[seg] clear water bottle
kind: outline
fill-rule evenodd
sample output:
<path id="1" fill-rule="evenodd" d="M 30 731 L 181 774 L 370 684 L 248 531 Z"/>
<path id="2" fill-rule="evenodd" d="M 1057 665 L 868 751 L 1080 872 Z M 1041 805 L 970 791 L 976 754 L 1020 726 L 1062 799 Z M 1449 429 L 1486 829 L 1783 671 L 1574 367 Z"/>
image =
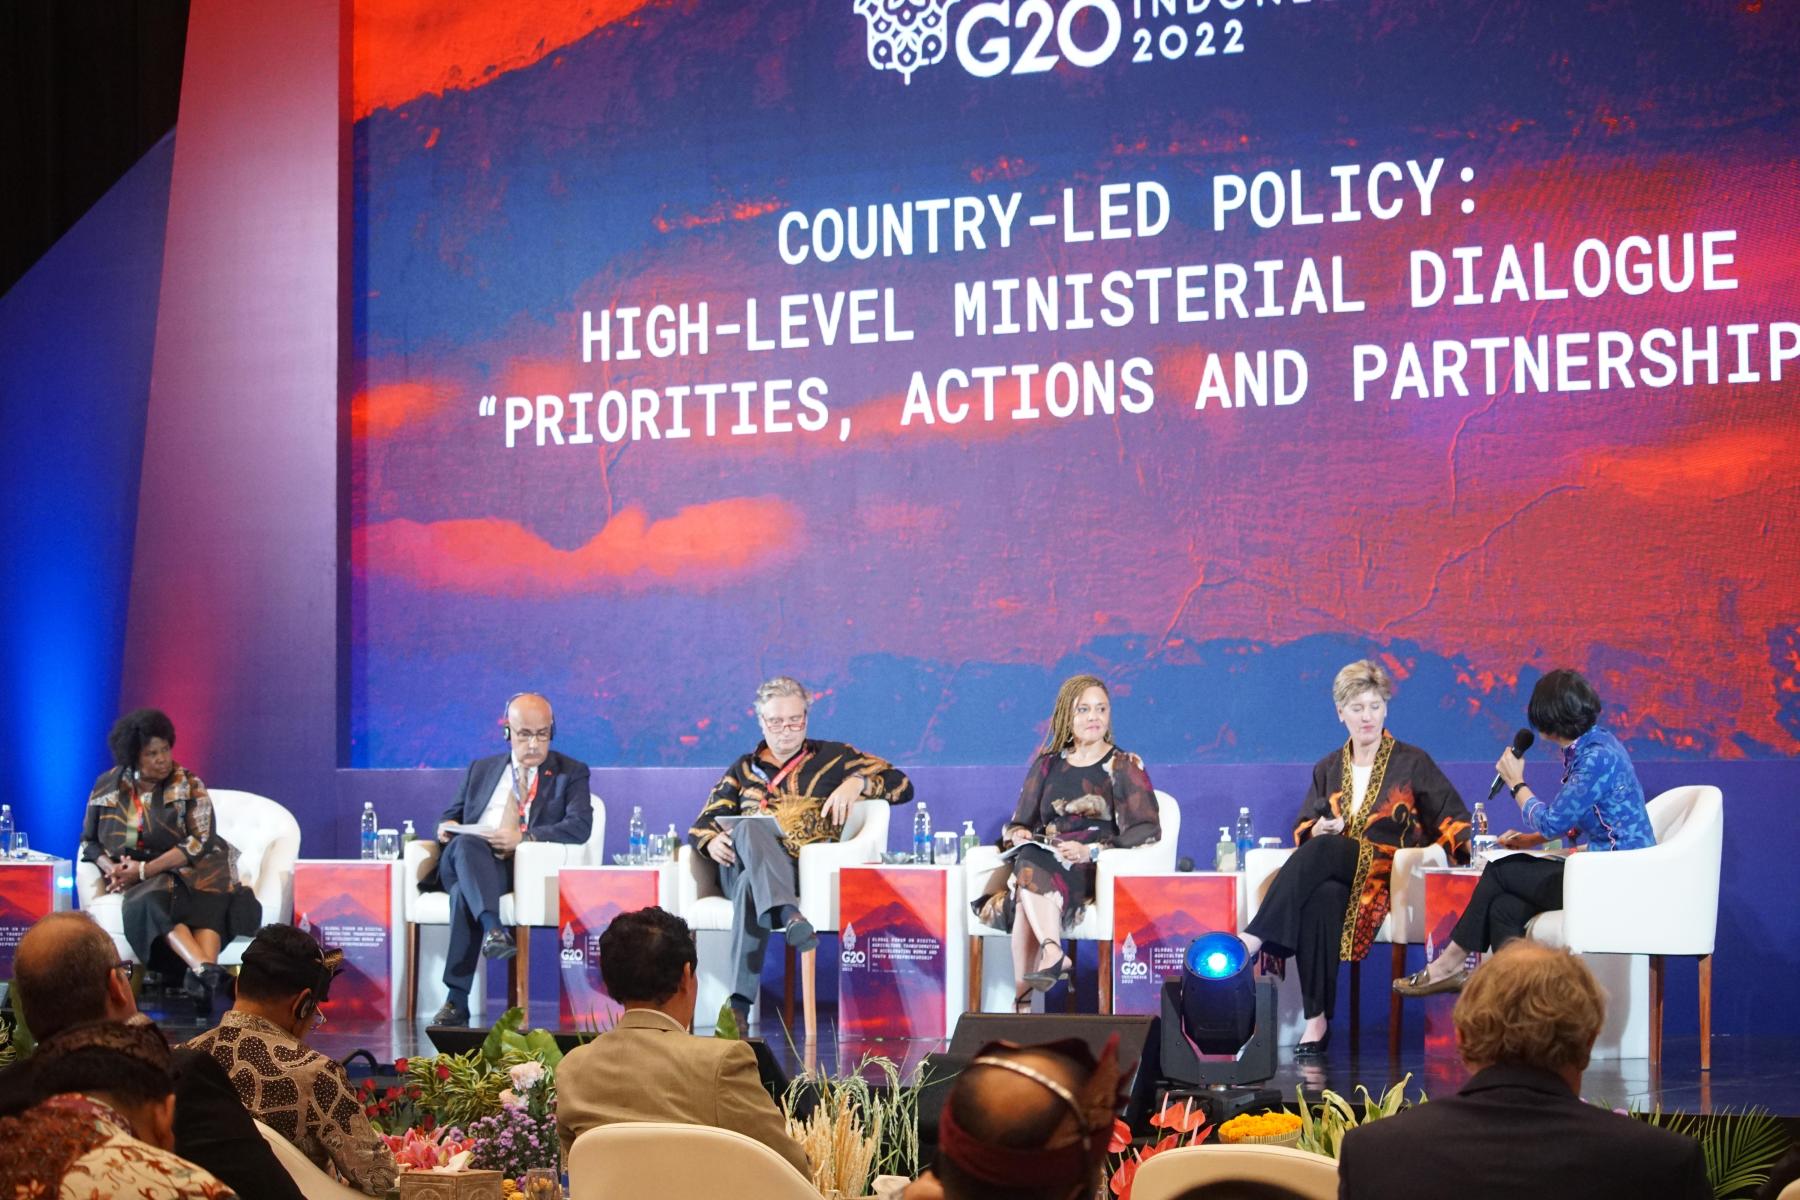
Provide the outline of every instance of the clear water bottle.
<path id="1" fill-rule="evenodd" d="M 673 861 L 677 856 L 681 843 L 675 823 L 670 823 L 666 836 L 664 861 Z"/>
<path id="2" fill-rule="evenodd" d="M 926 803 L 922 800 L 917 802 L 914 820 L 913 835 L 913 862 L 918 863 L 930 863 L 932 859 L 932 826 Z"/>
<path id="3" fill-rule="evenodd" d="M 1216 848 L 1214 869 L 1219 872 L 1228 872 L 1235 869 L 1236 859 L 1236 848 L 1229 826 L 1220 826 L 1219 831 L 1219 838 Z"/>
<path id="4" fill-rule="evenodd" d="M 360 821 L 361 858 L 365 860 L 377 860 L 378 820 L 372 801 L 365 801 Z"/>
<path id="5" fill-rule="evenodd" d="M 1254 847 L 1255 841 L 1251 815 L 1248 807 L 1240 807 L 1234 828 L 1235 856 L 1235 866 L 1238 871 L 1245 870 L 1249 851 Z"/>
<path id="6" fill-rule="evenodd" d="M 408 819 L 403 822 L 402 839 L 403 846 L 407 843 L 417 840 L 417 834 L 413 820 Z"/>
<path id="7" fill-rule="evenodd" d="M 1474 806 L 1471 821 L 1471 858 L 1473 866 L 1484 867 L 1487 863 L 1489 853 L 1498 845 L 1498 839 L 1490 833 L 1489 818 L 1482 801 L 1477 801 Z"/>
<path id="8" fill-rule="evenodd" d="M 647 846 L 645 826 L 641 806 L 634 806 L 628 827 L 628 861 L 638 865 L 647 861 Z"/>
<path id="9" fill-rule="evenodd" d="M 13 852 L 15 826 L 13 814 L 10 804 L 0 804 L 0 855 L 11 856 Z"/>
<path id="10" fill-rule="evenodd" d="M 974 827 L 972 820 L 965 820 L 960 839 L 960 856 L 963 861 L 967 861 L 970 853 L 979 843 L 979 836 Z"/>

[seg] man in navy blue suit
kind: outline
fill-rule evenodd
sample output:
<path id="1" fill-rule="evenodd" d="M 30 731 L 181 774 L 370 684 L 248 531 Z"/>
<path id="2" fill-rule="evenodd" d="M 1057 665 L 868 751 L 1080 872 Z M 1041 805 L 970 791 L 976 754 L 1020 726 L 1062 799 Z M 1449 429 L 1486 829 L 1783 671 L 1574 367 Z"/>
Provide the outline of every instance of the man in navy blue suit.
<path id="1" fill-rule="evenodd" d="M 508 701 L 503 729 L 511 751 L 472 762 L 454 803 L 445 810 L 436 837 L 444 846 L 438 865 L 438 880 L 451 899 L 450 944 L 443 978 L 449 995 L 432 1020 L 439 1025 L 467 1025 L 469 1017 L 469 994 L 479 957 L 506 959 L 517 953 L 511 931 L 499 922 L 500 897 L 511 889 L 512 857 L 521 840 L 577 844 L 587 841 L 592 825 L 589 766 L 549 748 L 556 728 L 549 700 L 535 693 L 521 693 Z"/>

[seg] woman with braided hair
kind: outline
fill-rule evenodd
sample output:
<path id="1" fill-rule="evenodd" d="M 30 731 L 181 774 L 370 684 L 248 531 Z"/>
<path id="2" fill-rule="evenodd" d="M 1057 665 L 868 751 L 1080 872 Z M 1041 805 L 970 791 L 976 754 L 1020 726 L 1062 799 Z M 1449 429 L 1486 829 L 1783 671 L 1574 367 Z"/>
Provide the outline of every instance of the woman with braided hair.
<path id="1" fill-rule="evenodd" d="M 1308 792 L 1294 826 L 1296 850 L 1273 879 L 1264 900 L 1243 936 L 1252 953 L 1297 958 L 1306 1024 L 1295 1056 L 1314 1057 L 1326 1052 L 1340 962 L 1363 959 L 1390 907 L 1389 881 L 1397 848 L 1441 845 L 1453 863 L 1468 862 L 1469 815 L 1461 797 L 1427 753 L 1394 738 L 1384 725 L 1393 685 L 1386 671 L 1373 660 L 1360 660 L 1339 670 L 1332 689 L 1337 715 L 1350 733 L 1344 745 L 1315 763 Z"/>
<path id="2" fill-rule="evenodd" d="M 1161 834 L 1156 796 L 1140 757 L 1116 746 L 1112 739 L 1110 695 L 1104 683 L 1093 675 L 1076 675 L 1061 685 L 1044 744 L 1028 772 L 1012 817 L 1003 831 L 1002 844 L 1016 850 L 1009 876 L 1001 871 L 974 907 L 985 923 L 1012 929 L 1011 948 L 1019 988 L 1014 1007 L 1028 1012 L 1034 992 L 1044 992 L 1070 976 L 1071 962 L 1061 942 L 1064 929 L 1075 924 L 1094 895 L 1095 863 L 1102 848 L 1135 846 L 1158 840 Z"/>

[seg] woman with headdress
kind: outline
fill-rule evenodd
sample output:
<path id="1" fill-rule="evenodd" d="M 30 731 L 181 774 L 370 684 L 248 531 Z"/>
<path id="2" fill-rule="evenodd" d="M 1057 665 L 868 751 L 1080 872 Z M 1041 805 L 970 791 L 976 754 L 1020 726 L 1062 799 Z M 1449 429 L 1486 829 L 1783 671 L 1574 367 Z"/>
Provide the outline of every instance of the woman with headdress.
<path id="1" fill-rule="evenodd" d="M 1020 984 L 1014 1007 L 1027 1012 L 1034 991 L 1040 993 L 1069 978 L 1072 963 L 1062 945 L 1063 931 L 1077 922 L 1094 893 L 1096 860 L 1103 848 L 1135 846 L 1156 841 L 1161 835 L 1156 796 L 1141 759 L 1112 742 L 1110 695 L 1104 683 L 1093 675 L 1076 675 L 1060 686 L 1045 742 L 1028 771 L 1015 810 L 1002 835 L 1002 845 L 1014 851 L 1009 878 L 1001 875 L 974 907 L 985 923 L 1010 929 L 1015 978 Z"/>

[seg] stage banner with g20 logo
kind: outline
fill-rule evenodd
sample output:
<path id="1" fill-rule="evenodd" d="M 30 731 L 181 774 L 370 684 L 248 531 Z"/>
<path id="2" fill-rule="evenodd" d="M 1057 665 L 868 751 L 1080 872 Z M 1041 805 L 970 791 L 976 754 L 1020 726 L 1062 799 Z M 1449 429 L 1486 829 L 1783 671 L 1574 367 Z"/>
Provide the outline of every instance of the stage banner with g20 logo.
<path id="1" fill-rule="evenodd" d="M 1117 877 L 1114 886 L 1114 1013 L 1152 1013 L 1159 1012 L 1162 981 L 1181 977 L 1183 954 L 1193 939 L 1208 931 L 1237 931 L 1237 876 L 1217 873 L 1184 873 Z"/>
<path id="2" fill-rule="evenodd" d="M 946 1033 L 947 870 L 927 867 L 845 867 L 840 874 L 839 1024 L 844 1037 L 943 1037 Z"/>
<path id="3" fill-rule="evenodd" d="M 566 1027 L 580 1024 L 609 1025 L 619 1016 L 622 1007 L 604 993 L 601 982 L 599 939 L 615 916 L 658 904 L 658 874 L 654 868 L 565 868 L 560 871 L 558 940 L 560 992 L 559 1017 Z"/>
<path id="4" fill-rule="evenodd" d="M 394 1014 L 394 931 L 399 915 L 394 900 L 394 864 L 386 861 L 318 861 L 296 863 L 294 883 L 294 925 L 324 946 L 342 949 L 345 966 L 333 982 L 324 1011 L 339 1026 L 388 1022 Z"/>

